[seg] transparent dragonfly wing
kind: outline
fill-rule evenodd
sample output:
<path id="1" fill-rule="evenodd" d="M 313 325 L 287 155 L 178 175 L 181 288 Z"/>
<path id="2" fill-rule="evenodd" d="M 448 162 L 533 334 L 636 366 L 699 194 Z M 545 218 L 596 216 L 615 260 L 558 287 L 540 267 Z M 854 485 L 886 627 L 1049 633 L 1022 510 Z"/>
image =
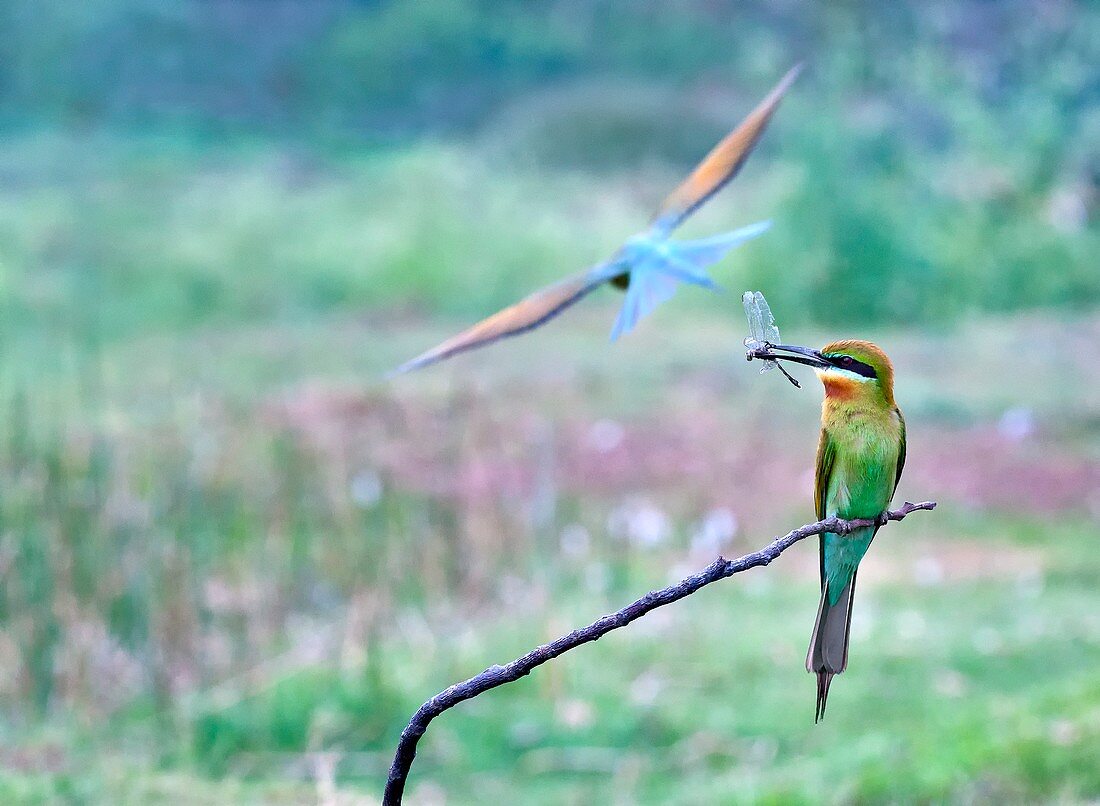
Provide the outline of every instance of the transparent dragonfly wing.
<path id="1" fill-rule="evenodd" d="M 780 334 L 769 305 L 761 292 L 750 292 L 744 292 L 742 300 L 749 326 L 749 335 L 744 341 L 745 347 L 750 351 L 764 348 L 768 344 L 775 344 L 780 343 Z M 763 359 L 761 372 L 766 372 L 778 368 L 778 361 Z"/>

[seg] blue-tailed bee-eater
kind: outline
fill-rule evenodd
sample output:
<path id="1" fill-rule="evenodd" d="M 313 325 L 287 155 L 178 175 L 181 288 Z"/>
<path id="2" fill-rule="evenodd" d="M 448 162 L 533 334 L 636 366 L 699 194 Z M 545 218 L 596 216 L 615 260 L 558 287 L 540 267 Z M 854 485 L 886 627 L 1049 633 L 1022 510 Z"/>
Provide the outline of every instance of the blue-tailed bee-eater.
<path id="1" fill-rule="evenodd" d="M 540 326 L 606 282 L 626 292 L 625 301 L 611 333 L 612 341 L 631 330 L 639 320 L 672 296 L 679 282 L 713 289 L 717 288 L 705 270 L 733 248 L 767 230 L 771 222 L 760 222 L 721 235 L 694 241 L 671 241 L 672 232 L 737 174 L 764 131 L 783 96 L 800 71 L 800 65 L 790 70 L 742 123 L 716 145 L 683 182 L 662 203 L 648 229 L 626 241 L 610 260 L 534 293 L 402 365 L 395 374 L 423 367 L 454 355 Z"/>
<path id="2" fill-rule="evenodd" d="M 768 346 L 767 356 L 812 366 L 823 383 L 825 392 L 815 477 L 815 505 L 817 518 L 877 519 L 887 510 L 901 476 L 906 456 L 905 422 L 893 396 L 894 369 L 889 358 L 878 346 L 866 341 L 846 340 L 828 344 L 820 350 L 782 345 Z M 846 536 L 826 532 L 820 538 L 821 599 L 806 661 L 807 670 L 817 676 L 817 700 L 815 722 L 823 717 L 832 678 L 846 669 L 857 569 L 879 527 L 858 528 Z"/>

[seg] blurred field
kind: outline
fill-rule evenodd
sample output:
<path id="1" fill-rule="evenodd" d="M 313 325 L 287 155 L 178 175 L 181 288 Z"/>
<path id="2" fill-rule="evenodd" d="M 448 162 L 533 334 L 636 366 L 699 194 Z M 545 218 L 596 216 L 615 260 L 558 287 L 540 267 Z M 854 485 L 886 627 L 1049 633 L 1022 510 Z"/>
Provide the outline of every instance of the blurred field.
<path id="1" fill-rule="evenodd" d="M 803 543 L 771 566 L 728 580 L 445 715 L 428 732 L 412 774 L 409 803 L 1078 802 L 1100 799 L 1100 271 L 1096 9 L 1089 4 L 969 3 L 902 6 L 894 17 L 869 5 L 679 3 L 628 16 L 603 3 L 198 3 L 113 0 L 45 11 L 18 0 L 1 5 L 0 78 L 0 801 L 15 803 L 376 803 L 400 728 L 428 695 L 693 571 L 810 520 L 819 392 L 810 376 L 801 392 L 743 362 L 740 290 L 763 289 L 794 344 L 857 335 L 878 340 L 896 360 L 910 454 L 897 500 L 937 498 L 940 508 L 884 530 L 865 564 L 848 672 L 835 683 L 826 722 L 812 725 L 813 684 L 802 665 L 817 600 L 816 547 Z M 600 292 L 545 330 L 389 383 L 386 370 L 540 284 L 601 259 L 642 223 L 684 170 L 799 56 L 811 64 L 743 175 L 686 227 L 690 237 L 772 217 L 774 229 L 715 268 L 725 295 L 687 289 L 621 344 L 606 344 L 618 296 Z"/>
<path id="2" fill-rule="evenodd" d="M 11 704 L 3 762 L 8 799 L 313 801 L 317 765 L 330 758 L 348 798 L 376 795 L 399 727 L 425 696 L 726 554 L 760 546 L 775 532 L 807 521 L 818 390 L 796 391 L 738 359 L 736 298 L 729 296 L 727 314 L 679 328 L 650 327 L 612 352 L 603 348 L 607 304 L 558 329 L 390 386 L 369 380 L 433 334 L 415 327 L 380 350 L 362 350 L 392 332 L 369 322 L 333 318 L 311 327 L 199 331 L 185 343 L 153 334 L 102 350 L 83 392 L 34 367 L 37 383 L 12 400 L 4 454 L 5 700 Z M 800 667 L 815 604 L 816 551 L 807 543 L 772 566 L 718 586 L 440 719 L 428 736 L 414 775 L 420 802 L 496 797 L 524 801 L 789 799 L 964 798 L 986 800 L 1087 797 L 1097 793 L 1099 623 L 1094 617 L 1100 449 L 1095 411 L 1100 362 L 1080 361 L 1067 373 L 1030 334 L 1051 331 L 1050 317 L 978 322 L 936 339 L 875 329 L 902 369 L 899 396 L 909 414 L 913 455 L 898 497 L 936 497 L 942 509 L 885 531 L 865 571 L 851 669 L 838 683 L 827 723 L 811 726 L 812 684 Z M 1062 349 L 1084 357 L 1100 331 L 1096 318 L 1072 319 Z"/>

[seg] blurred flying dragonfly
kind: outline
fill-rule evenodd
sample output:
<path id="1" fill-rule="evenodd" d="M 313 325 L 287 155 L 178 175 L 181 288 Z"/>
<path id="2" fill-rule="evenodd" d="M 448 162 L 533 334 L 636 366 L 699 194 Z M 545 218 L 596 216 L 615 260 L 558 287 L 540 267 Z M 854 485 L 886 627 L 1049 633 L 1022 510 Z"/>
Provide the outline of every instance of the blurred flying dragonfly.
<path id="1" fill-rule="evenodd" d="M 775 359 L 770 357 L 772 348 L 780 344 L 780 333 L 769 305 L 761 292 L 746 291 L 743 295 L 742 300 L 749 327 L 749 336 L 742 342 L 747 349 L 746 360 L 760 359 L 762 361 L 761 374 L 778 368 L 787 379 L 796 387 L 801 388 L 800 383 Z"/>
<path id="2" fill-rule="evenodd" d="M 611 259 L 580 274 L 544 288 L 398 367 L 392 374 L 399 374 L 438 362 L 449 357 L 539 327 L 606 282 L 626 292 L 625 301 L 611 332 L 612 341 L 632 330 L 638 321 L 672 296 L 680 282 L 711 289 L 718 288 L 706 273 L 707 267 L 721 259 L 728 251 L 768 230 L 770 222 L 758 222 L 727 233 L 699 240 L 671 241 L 672 232 L 736 175 L 765 130 L 786 91 L 802 69 L 800 64 L 789 71 L 755 109 L 700 162 L 689 176 L 663 201 L 648 229 L 626 241 Z"/>

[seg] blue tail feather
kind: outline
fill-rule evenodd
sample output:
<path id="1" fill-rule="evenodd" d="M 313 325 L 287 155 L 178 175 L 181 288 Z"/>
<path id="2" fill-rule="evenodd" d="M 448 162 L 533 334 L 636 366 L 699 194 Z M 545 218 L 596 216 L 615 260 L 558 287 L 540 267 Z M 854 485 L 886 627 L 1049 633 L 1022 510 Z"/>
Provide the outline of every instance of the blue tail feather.
<path id="1" fill-rule="evenodd" d="M 651 269 L 631 271 L 630 282 L 623 305 L 611 333 L 611 340 L 615 341 L 622 335 L 630 332 L 640 319 L 652 312 L 657 306 L 671 298 L 675 292 L 679 279 L 667 273 Z"/>
<path id="2" fill-rule="evenodd" d="M 718 261 L 734 248 L 745 242 L 761 235 L 771 227 L 771 221 L 762 221 L 730 232 L 704 239 L 674 243 L 674 253 L 678 258 L 701 268 Z"/>

